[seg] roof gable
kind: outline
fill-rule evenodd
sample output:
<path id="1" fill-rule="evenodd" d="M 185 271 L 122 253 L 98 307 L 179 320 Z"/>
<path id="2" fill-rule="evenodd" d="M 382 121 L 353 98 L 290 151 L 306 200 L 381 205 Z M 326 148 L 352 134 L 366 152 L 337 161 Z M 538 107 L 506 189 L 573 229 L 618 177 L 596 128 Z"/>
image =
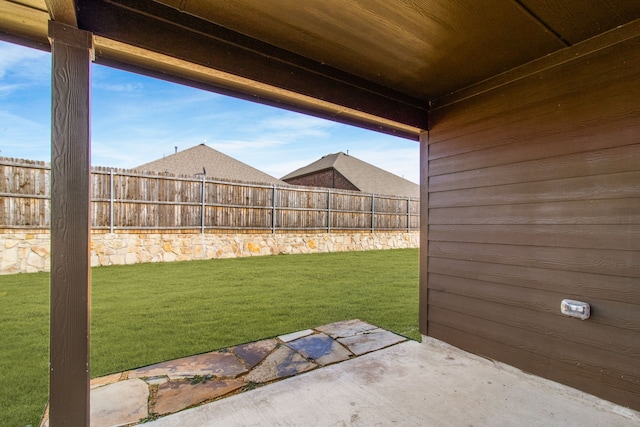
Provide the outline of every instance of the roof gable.
<path id="1" fill-rule="evenodd" d="M 247 182 L 285 185 L 286 183 L 276 178 L 203 144 L 198 145 L 154 161 L 143 164 L 133 169 L 140 170 L 171 173 L 171 174 L 191 176 L 205 172 L 206 176 L 214 179 Z"/>
<path id="2" fill-rule="evenodd" d="M 283 181 L 333 168 L 362 192 L 390 195 L 406 196 L 420 198 L 420 189 L 419 185 L 354 157 L 341 152 L 325 155 L 320 159 L 308 165 L 296 170 L 281 178 Z"/>

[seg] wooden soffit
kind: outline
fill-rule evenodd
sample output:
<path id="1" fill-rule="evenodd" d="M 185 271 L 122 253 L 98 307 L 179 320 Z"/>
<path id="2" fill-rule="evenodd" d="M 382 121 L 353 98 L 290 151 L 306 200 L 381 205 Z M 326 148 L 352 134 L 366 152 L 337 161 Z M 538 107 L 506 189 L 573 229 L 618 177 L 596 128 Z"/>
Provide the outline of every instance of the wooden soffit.
<path id="1" fill-rule="evenodd" d="M 223 0 L 0 0 L 0 37 L 41 48 L 47 48 L 46 23 L 48 19 L 60 20 L 94 34 L 97 62 L 194 86 L 414 139 L 428 126 L 427 111 L 434 101 L 640 18 L 640 1 L 592 0 L 308 0 Z"/>
<path id="2" fill-rule="evenodd" d="M 211 1 L 207 0 L 157 0 L 157 2 L 315 61 L 424 101 L 440 97 L 594 36 L 640 17 L 640 1 L 588 0 L 472 0 L 462 1 L 440 0 L 318 0 L 314 1 L 282 0 L 259 1 L 244 0 Z"/>

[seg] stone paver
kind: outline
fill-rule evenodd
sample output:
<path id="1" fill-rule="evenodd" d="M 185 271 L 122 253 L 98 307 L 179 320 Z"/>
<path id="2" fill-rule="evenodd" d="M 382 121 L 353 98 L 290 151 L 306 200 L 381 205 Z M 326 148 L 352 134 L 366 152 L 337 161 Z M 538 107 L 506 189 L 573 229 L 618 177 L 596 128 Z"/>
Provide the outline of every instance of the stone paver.
<path id="1" fill-rule="evenodd" d="M 169 377 L 167 376 L 157 376 L 159 377 L 155 377 L 145 378 L 145 382 L 150 385 L 159 385 L 167 382 L 170 381 Z"/>
<path id="2" fill-rule="evenodd" d="M 235 355 L 231 353 L 212 352 L 204 354 L 183 358 L 157 364 L 135 370 L 129 373 L 129 378 L 133 378 L 152 377 L 166 375 L 171 379 L 177 379 L 198 376 L 212 375 L 219 377 L 234 377 L 247 372 L 247 369 Z"/>
<path id="3" fill-rule="evenodd" d="M 245 378 L 247 382 L 263 383 L 291 376 L 316 368 L 316 364 L 308 361 L 298 353 L 286 346 L 282 346 L 269 355 L 263 362 L 252 370 Z"/>
<path id="4" fill-rule="evenodd" d="M 290 342 L 286 345 L 298 352 L 308 359 L 312 359 L 317 363 L 322 366 L 346 360 L 352 356 L 352 353 L 330 337 L 321 333 L 300 338 Z"/>
<path id="5" fill-rule="evenodd" d="M 278 336 L 278 337 L 281 341 L 286 343 L 287 342 L 295 340 L 299 338 L 313 334 L 315 332 L 311 329 L 307 329 L 307 330 L 300 331 L 284 335 Z"/>
<path id="6" fill-rule="evenodd" d="M 330 336 L 335 339 L 343 337 L 348 337 L 371 330 L 375 329 L 378 327 L 362 321 L 358 319 L 353 319 L 351 320 L 341 321 L 318 327 L 315 329 Z"/>
<path id="7" fill-rule="evenodd" d="M 240 388 L 245 385 L 244 381 L 237 379 L 232 379 L 228 380 L 211 380 L 194 384 L 189 380 L 182 380 L 169 382 L 159 385 L 156 400 L 153 410 L 156 414 L 163 414 L 172 413 L 208 400 L 211 400 L 229 393 Z"/>
<path id="8" fill-rule="evenodd" d="M 122 378 L 122 374 L 120 373 L 117 373 L 109 375 L 103 377 L 92 379 L 90 382 L 90 387 L 91 389 L 99 387 L 120 381 Z"/>
<path id="9" fill-rule="evenodd" d="M 148 402 L 149 392 L 148 385 L 143 381 L 139 379 L 132 379 L 118 382 L 93 389 L 90 394 L 90 418 L 92 427 L 105 427 L 129 424 L 137 421 L 148 416 Z"/>
<path id="10" fill-rule="evenodd" d="M 352 352 L 357 355 L 361 355 L 366 353 L 384 348 L 407 340 L 406 338 L 383 329 L 378 328 L 348 337 L 338 339 L 339 342 L 347 347 Z"/>
<path id="11" fill-rule="evenodd" d="M 251 343 L 235 346 L 235 354 L 243 360 L 249 369 L 251 369 L 259 363 L 270 353 L 275 349 L 278 342 L 274 339 L 269 339 Z"/>
<path id="12" fill-rule="evenodd" d="M 113 374 L 91 380 L 91 427 L 106 427 L 138 424 L 146 417 L 165 416 L 210 401 L 331 364 L 347 360 L 406 340 L 405 338 L 360 320 L 355 319 L 334 323 L 216 351 L 160 363 L 122 373 Z M 40 426 L 48 426 L 48 407 Z"/>

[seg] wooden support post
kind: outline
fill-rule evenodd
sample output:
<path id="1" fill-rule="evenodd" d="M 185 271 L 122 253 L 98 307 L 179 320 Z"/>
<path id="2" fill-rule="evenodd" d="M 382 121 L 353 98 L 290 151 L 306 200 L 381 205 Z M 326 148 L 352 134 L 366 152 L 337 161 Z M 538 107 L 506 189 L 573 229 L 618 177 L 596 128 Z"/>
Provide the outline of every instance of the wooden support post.
<path id="1" fill-rule="evenodd" d="M 49 21 L 49 36 L 52 48 L 52 121 L 51 198 L 51 278 L 49 423 L 51 427 L 66 427 L 89 426 L 89 379 L 90 274 L 90 66 L 93 53 L 92 34 L 73 27 Z"/>
<path id="2" fill-rule="evenodd" d="M 429 197 L 429 172 L 428 163 L 429 159 L 428 132 L 423 132 L 420 136 L 420 239 L 419 292 L 419 329 L 422 335 L 428 336 L 428 237 L 428 231 L 429 223 L 428 219 Z"/>

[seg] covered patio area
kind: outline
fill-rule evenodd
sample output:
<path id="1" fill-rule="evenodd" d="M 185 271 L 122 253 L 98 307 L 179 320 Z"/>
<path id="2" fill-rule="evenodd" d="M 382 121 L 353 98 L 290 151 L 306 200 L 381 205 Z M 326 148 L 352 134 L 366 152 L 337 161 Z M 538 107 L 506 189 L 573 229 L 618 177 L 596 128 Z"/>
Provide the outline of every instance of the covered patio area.
<path id="1" fill-rule="evenodd" d="M 531 375 L 505 364 L 471 354 L 434 338 L 424 337 L 421 344 L 357 319 L 352 319 L 229 348 L 145 367 L 92 380 L 91 399 L 91 426 L 108 427 L 125 425 L 166 426 L 266 426 L 488 426 L 574 426 L 631 427 L 640 423 L 640 413 L 566 386 Z M 45 417 L 43 426 L 49 425 Z"/>
<path id="2" fill-rule="evenodd" d="M 578 0 L 421 0 L 331 0 L 217 1 L 193 0 L 0 0 L 0 38 L 52 52 L 52 90 L 50 419 L 52 427 L 87 426 L 90 421 L 90 229 L 90 70 L 92 61 L 196 87 L 334 120 L 420 142 L 420 332 L 428 338 L 426 344 L 406 343 L 184 413 L 238 424 L 265 423 L 270 414 L 280 414 L 276 423 L 305 421 L 338 425 L 359 422 L 411 424 L 420 415 L 433 416 L 432 425 L 452 425 L 435 414 L 458 422 L 478 408 L 479 418 L 464 418 L 469 424 L 567 423 L 581 425 L 626 423 L 627 418 L 593 405 L 591 397 L 562 392 L 547 393 L 548 382 L 501 369 L 474 356 L 434 344 L 440 341 L 594 395 L 632 410 L 640 410 L 640 33 L 640 3 L 636 1 Z M 570 306 L 582 308 L 580 313 L 560 310 Z M 362 362 L 361 376 L 350 376 Z M 507 400 L 503 387 L 517 396 Z M 375 379 L 363 371 L 379 371 Z M 398 411 L 411 418 L 394 418 Z"/>

